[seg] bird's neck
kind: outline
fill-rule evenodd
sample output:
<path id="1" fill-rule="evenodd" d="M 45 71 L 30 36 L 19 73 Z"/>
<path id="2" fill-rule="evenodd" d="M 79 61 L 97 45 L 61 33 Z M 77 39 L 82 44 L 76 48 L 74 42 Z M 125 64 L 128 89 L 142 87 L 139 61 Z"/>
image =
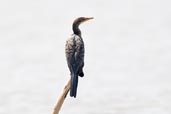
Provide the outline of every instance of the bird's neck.
<path id="1" fill-rule="evenodd" d="M 74 23 L 72 27 L 74 34 L 81 36 L 81 32 L 79 28 L 79 25 Z"/>

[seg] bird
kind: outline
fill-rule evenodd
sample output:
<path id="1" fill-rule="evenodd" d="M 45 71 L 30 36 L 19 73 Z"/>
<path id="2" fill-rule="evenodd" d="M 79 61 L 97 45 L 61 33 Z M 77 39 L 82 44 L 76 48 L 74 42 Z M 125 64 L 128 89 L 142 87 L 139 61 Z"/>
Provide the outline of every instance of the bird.
<path id="1" fill-rule="evenodd" d="M 65 47 L 65 53 L 68 67 L 70 71 L 71 79 L 70 96 L 76 98 L 78 82 L 78 76 L 83 77 L 84 75 L 83 69 L 84 65 L 84 56 L 85 50 L 84 43 L 83 39 L 81 35 L 81 30 L 79 29 L 79 25 L 82 24 L 82 23 L 87 21 L 93 19 L 93 17 L 79 17 L 75 19 L 72 25 L 73 34 L 67 39 Z"/>

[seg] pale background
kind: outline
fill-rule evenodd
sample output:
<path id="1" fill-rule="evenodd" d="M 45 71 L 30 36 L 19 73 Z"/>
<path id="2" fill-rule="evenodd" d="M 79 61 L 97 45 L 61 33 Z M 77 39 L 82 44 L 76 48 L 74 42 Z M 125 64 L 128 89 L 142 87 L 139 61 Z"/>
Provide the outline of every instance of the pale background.
<path id="1" fill-rule="evenodd" d="M 57 97 L 68 79 L 70 78 L 68 69 L 66 63 L 64 49 L 66 39 L 72 34 L 71 25 L 75 18 L 81 16 L 92 16 L 96 19 L 85 23 L 81 27 L 82 33 L 85 43 L 86 48 L 85 65 L 85 77 L 79 80 L 78 94 L 76 99 L 67 97 L 60 114 L 149 114 L 171 114 L 171 6 L 170 0 L 83 0 L 31 0 L 1 0 L 0 3 L 0 114 L 51 114 L 53 108 L 56 102 Z"/>

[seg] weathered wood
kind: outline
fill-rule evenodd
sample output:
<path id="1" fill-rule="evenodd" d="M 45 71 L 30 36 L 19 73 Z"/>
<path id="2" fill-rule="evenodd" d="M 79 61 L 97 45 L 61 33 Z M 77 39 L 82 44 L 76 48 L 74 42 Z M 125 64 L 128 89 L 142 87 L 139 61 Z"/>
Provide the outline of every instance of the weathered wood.
<path id="1" fill-rule="evenodd" d="M 71 79 L 70 79 L 65 86 L 60 96 L 59 97 L 55 106 L 52 114 L 58 114 L 66 97 L 70 89 L 71 83 Z"/>

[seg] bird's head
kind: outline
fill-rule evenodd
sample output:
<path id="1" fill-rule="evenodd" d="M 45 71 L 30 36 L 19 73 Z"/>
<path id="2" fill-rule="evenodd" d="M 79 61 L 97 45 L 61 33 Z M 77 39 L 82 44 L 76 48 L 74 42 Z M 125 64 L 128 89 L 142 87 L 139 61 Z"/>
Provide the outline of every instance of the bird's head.
<path id="1" fill-rule="evenodd" d="M 76 18 L 74 21 L 72 26 L 74 34 L 81 35 L 81 32 L 79 28 L 79 25 L 84 22 L 90 20 L 94 18 L 92 17 L 79 17 L 80 18 Z"/>
<path id="2" fill-rule="evenodd" d="M 73 23 L 74 24 L 79 25 L 84 22 L 90 20 L 94 18 L 92 17 L 78 17 L 80 18 L 76 18 Z"/>

